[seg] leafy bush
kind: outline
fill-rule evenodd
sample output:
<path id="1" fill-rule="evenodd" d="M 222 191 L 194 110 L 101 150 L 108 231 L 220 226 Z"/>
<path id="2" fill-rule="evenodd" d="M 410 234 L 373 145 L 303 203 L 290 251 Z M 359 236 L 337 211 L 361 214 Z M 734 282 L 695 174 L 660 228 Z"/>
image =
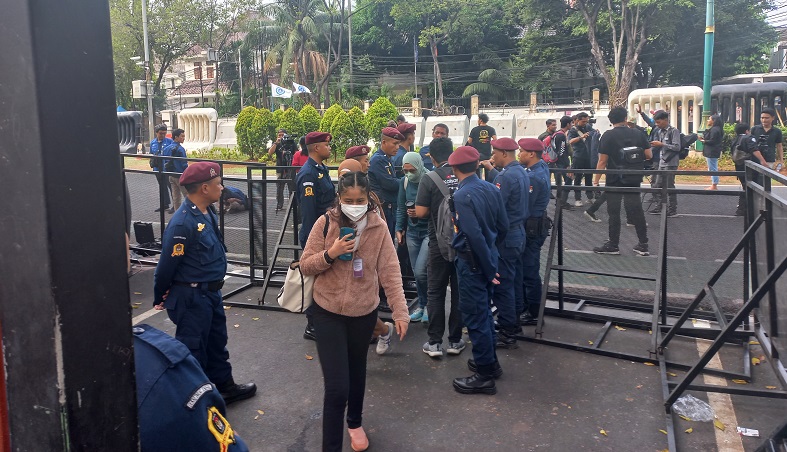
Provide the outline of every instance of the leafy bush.
<path id="1" fill-rule="evenodd" d="M 331 127 L 330 132 L 332 136 L 331 146 L 334 154 L 334 161 L 343 160 L 347 149 L 355 144 L 354 140 L 356 137 L 356 131 L 348 114 L 341 108 L 336 115 Z"/>
<path id="2" fill-rule="evenodd" d="M 319 131 L 324 132 L 330 132 L 334 120 L 339 111 L 344 111 L 342 107 L 338 104 L 334 104 L 327 109 L 324 113 L 319 125 Z"/>
<path id="3" fill-rule="evenodd" d="M 319 112 L 310 104 L 306 104 L 299 112 L 299 116 L 305 128 L 306 133 L 318 130 L 320 125 L 321 119 Z"/>
<path id="4" fill-rule="evenodd" d="M 235 131 L 237 139 L 237 143 L 241 152 L 251 157 L 252 155 L 251 145 L 248 136 L 249 131 L 252 122 L 257 113 L 257 109 L 252 106 L 246 106 L 239 114 L 236 122 Z"/>
<path id="5" fill-rule="evenodd" d="M 248 156 L 236 148 L 230 148 L 214 147 L 212 148 L 193 151 L 189 153 L 189 157 L 210 160 L 244 161 L 248 160 Z"/>
<path id="6" fill-rule="evenodd" d="M 366 115 L 366 128 L 371 138 L 379 145 L 381 131 L 390 120 L 395 120 L 398 114 L 397 110 L 393 103 L 385 97 L 378 97 L 370 107 Z"/>
<path id="7" fill-rule="evenodd" d="M 277 109 L 276 110 L 272 112 L 272 113 L 274 120 L 275 125 L 276 123 L 276 128 L 278 128 L 283 116 L 285 110 Z"/>
<path id="8" fill-rule="evenodd" d="M 263 156 L 266 150 L 268 141 L 275 137 L 275 131 L 276 127 L 272 113 L 266 109 L 259 109 L 252 122 L 248 137 L 252 151 L 251 158 Z"/>
<path id="9" fill-rule="evenodd" d="M 297 111 L 293 108 L 288 108 L 283 114 L 281 120 L 278 125 L 278 128 L 282 128 L 286 130 L 289 135 L 293 137 L 299 137 L 304 135 L 305 127 Z"/>
<path id="10" fill-rule="evenodd" d="M 365 115 L 361 109 L 356 106 L 351 109 L 348 113 L 352 128 L 355 131 L 353 139 L 353 145 L 362 145 L 367 143 L 369 139 L 369 134 L 366 128 L 366 120 Z"/>
<path id="11" fill-rule="evenodd" d="M 392 101 L 396 107 L 411 107 L 412 103 L 412 98 L 414 97 L 414 93 L 408 90 L 405 93 L 394 95 Z"/>

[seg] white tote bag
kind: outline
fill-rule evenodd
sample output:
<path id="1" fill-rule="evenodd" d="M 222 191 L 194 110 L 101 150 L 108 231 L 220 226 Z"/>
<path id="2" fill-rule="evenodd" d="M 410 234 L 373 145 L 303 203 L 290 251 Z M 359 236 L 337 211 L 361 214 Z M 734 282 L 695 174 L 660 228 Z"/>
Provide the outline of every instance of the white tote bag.
<path id="1" fill-rule="evenodd" d="M 302 313 L 311 305 L 313 300 L 312 295 L 315 276 L 306 276 L 302 274 L 298 260 L 294 262 L 289 266 L 284 284 L 277 297 L 277 301 L 281 307 L 292 312 L 298 313 Z"/>

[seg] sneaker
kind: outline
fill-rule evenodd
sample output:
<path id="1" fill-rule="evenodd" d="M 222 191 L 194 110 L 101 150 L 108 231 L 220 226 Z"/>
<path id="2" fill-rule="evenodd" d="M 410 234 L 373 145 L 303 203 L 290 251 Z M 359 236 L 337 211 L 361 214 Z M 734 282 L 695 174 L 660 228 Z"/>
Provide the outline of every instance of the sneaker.
<path id="1" fill-rule="evenodd" d="M 602 247 L 594 247 L 593 252 L 597 254 L 602 254 L 619 255 L 619 246 L 611 244 L 608 240 Z"/>
<path id="2" fill-rule="evenodd" d="M 446 352 L 451 355 L 458 355 L 466 348 L 466 344 L 464 340 L 462 339 L 461 339 L 457 342 L 449 342 L 448 348 L 447 348 Z"/>
<path id="3" fill-rule="evenodd" d="M 626 222 L 626 226 L 629 227 L 635 227 L 635 224 L 630 222 L 628 219 Z M 648 226 L 648 224 L 646 221 L 645 226 Z"/>
<path id="4" fill-rule="evenodd" d="M 641 256 L 649 256 L 649 251 L 648 244 L 646 243 L 638 243 L 633 249 L 633 251 Z"/>
<path id="5" fill-rule="evenodd" d="M 667 217 L 674 217 L 678 216 L 677 210 L 675 209 L 668 209 L 667 213 Z"/>
<path id="6" fill-rule="evenodd" d="M 583 206 L 583 202 L 580 200 L 576 200 L 574 204 L 575 207 L 581 207 Z"/>
<path id="7" fill-rule="evenodd" d="M 600 219 L 593 213 L 587 210 L 584 212 L 584 216 L 585 216 L 591 220 L 589 221 L 596 222 L 601 222 L 601 219 Z"/>
<path id="8" fill-rule="evenodd" d="M 376 347 L 376 352 L 378 355 L 382 355 L 389 351 L 390 349 L 392 333 L 394 332 L 393 324 L 389 322 L 385 322 L 387 329 L 387 333 L 378 337 L 378 341 Z"/>
<path id="9" fill-rule="evenodd" d="M 413 321 L 420 321 L 422 318 L 424 314 L 424 309 L 420 307 L 419 306 L 410 316 L 410 320 Z"/>
<path id="10" fill-rule="evenodd" d="M 427 323 L 428 325 L 429 321 L 428 312 L 426 308 L 423 309 L 423 314 L 421 318 L 421 322 L 423 323 Z"/>
<path id="11" fill-rule="evenodd" d="M 659 205 L 646 212 L 649 214 L 654 215 L 658 215 L 661 213 L 662 209 L 660 205 Z"/>
<path id="12" fill-rule="evenodd" d="M 443 353 L 441 344 L 437 343 L 435 344 L 431 344 L 427 341 L 422 348 L 423 352 L 432 357 L 442 357 Z"/>

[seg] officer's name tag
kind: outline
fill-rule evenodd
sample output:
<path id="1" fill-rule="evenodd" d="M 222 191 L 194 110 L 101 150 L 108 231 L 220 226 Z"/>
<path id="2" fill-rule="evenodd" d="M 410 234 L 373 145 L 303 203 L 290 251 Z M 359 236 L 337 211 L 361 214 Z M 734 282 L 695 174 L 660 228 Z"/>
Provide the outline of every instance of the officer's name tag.
<path id="1" fill-rule="evenodd" d="M 362 258 L 357 258 L 353 260 L 353 276 L 357 278 L 362 278 L 363 276 L 363 265 Z"/>

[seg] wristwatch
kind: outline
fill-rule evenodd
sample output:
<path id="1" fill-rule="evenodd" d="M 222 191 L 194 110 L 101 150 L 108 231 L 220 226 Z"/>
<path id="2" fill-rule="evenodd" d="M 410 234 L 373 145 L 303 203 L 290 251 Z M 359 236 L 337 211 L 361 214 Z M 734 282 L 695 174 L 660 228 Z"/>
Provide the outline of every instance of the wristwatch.
<path id="1" fill-rule="evenodd" d="M 333 264 L 335 261 L 335 259 L 331 258 L 329 255 L 328 251 L 326 250 L 324 253 L 324 258 L 327 264 Z"/>

